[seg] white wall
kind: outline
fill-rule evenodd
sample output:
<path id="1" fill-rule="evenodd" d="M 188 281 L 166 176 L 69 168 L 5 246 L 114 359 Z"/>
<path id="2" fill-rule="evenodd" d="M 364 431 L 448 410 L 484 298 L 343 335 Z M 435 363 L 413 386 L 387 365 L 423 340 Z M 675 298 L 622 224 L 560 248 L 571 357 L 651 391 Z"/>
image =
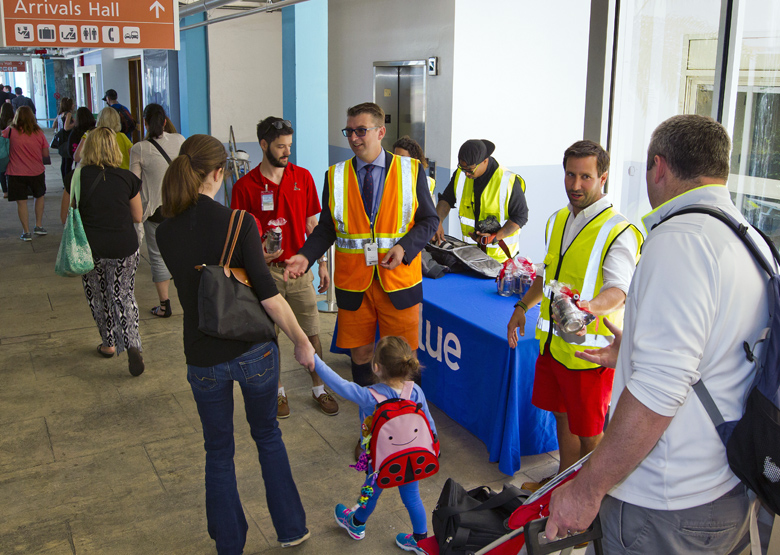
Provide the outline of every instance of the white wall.
<path id="1" fill-rule="evenodd" d="M 456 0 L 454 31 L 454 62 L 451 165 L 455 166 L 458 149 L 465 140 L 477 138 L 489 139 L 496 144 L 495 158 L 503 165 L 521 174 L 526 179 L 529 220 L 521 234 L 520 253 L 539 263 L 544 255 L 544 226 L 550 214 L 566 204 L 561 162 L 565 149 L 583 136 L 590 3 L 579 0 L 561 0 L 554 2 L 508 2 L 504 0 Z M 458 229 L 455 217 L 449 217 L 450 230 Z"/>
<path id="2" fill-rule="evenodd" d="M 373 0 L 369 2 L 357 0 L 329 0 L 329 145 L 343 149 L 343 157 L 351 156 L 346 139 L 340 133 L 346 122 L 347 107 L 373 100 L 373 62 L 381 61 L 424 60 L 431 56 L 439 56 L 439 76 L 427 76 L 426 153 L 427 157 L 437 162 L 437 189 L 447 184 L 450 164 L 452 112 L 453 40 L 453 26 L 455 5 L 452 0 Z"/>
<path id="3" fill-rule="evenodd" d="M 102 90 L 96 104 L 99 110 L 106 106 L 100 100 L 107 89 L 113 89 L 117 91 L 118 97 L 118 102 L 126 106 L 130 105 L 129 72 L 128 58 L 141 55 L 142 50 L 110 49 L 105 49 L 100 52 L 101 59 L 100 63 L 102 67 Z"/>
<path id="4" fill-rule="evenodd" d="M 237 142 L 257 143 L 256 125 L 263 118 L 272 115 L 282 116 L 283 106 L 281 12 L 255 14 L 209 26 L 209 54 L 211 134 L 225 143 L 228 139 L 230 126 L 233 126 Z M 235 11 L 215 10 L 212 19 Z"/>

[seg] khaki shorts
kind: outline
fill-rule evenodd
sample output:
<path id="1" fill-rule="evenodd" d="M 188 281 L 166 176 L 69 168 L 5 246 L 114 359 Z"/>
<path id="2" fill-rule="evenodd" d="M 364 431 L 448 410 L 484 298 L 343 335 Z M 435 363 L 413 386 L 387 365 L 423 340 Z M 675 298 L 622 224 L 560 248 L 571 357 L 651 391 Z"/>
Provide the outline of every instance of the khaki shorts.
<path id="1" fill-rule="evenodd" d="M 280 294 L 289 304 L 300 326 L 308 337 L 318 335 L 320 331 L 319 315 L 317 306 L 316 295 L 313 285 L 313 275 L 310 269 L 304 275 L 296 279 L 291 278 L 285 283 L 284 278 L 284 268 L 271 265 L 270 270 Z"/>

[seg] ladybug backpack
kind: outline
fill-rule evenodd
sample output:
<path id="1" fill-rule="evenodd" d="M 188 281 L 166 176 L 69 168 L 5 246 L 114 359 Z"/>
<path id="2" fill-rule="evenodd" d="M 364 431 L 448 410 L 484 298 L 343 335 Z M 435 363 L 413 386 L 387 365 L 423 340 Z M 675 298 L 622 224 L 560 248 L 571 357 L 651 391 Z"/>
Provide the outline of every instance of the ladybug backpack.
<path id="1" fill-rule="evenodd" d="M 440 447 L 438 440 L 434 435 L 420 403 L 414 403 L 410 398 L 414 385 L 413 381 L 405 381 L 400 398 L 389 399 L 369 388 L 377 403 L 370 425 L 370 436 L 368 453 L 375 473 L 377 485 L 383 489 L 399 486 L 428 477 L 438 472 Z"/>

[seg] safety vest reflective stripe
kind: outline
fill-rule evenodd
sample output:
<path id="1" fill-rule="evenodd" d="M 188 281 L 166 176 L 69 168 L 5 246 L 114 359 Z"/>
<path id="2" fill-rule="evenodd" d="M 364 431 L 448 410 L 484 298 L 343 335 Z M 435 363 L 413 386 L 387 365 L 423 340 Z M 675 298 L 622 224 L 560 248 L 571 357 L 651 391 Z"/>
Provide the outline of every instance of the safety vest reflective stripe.
<path id="1" fill-rule="evenodd" d="M 589 259 L 586 272 L 584 278 L 580 298 L 589 300 L 594 298 L 597 278 L 601 264 L 601 254 L 608 238 L 613 229 L 626 219 L 620 214 L 616 214 L 606 222 L 600 230 L 592 249 L 592 254 Z"/>
<path id="2" fill-rule="evenodd" d="M 561 331 L 557 326 L 553 326 L 553 334 L 563 339 L 567 343 L 584 347 L 599 348 L 608 347 L 612 343 L 608 336 L 593 334 L 587 334 L 583 336 L 579 336 L 575 334 L 569 334 Z M 551 323 L 540 315 L 537 322 L 537 328 L 543 332 L 549 333 Z"/>
<path id="3" fill-rule="evenodd" d="M 338 233 L 346 233 L 345 225 L 344 206 L 344 192 L 346 184 L 345 175 L 346 164 L 351 162 L 347 161 L 336 164 L 334 168 L 333 189 L 334 204 L 333 211 L 333 220 L 336 224 Z"/>
<path id="4" fill-rule="evenodd" d="M 508 171 L 504 171 L 501 180 L 499 190 L 499 205 L 500 215 L 499 220 L 502 225 L 503 226 L 507 219 L 505 208 L 508 194 L 508 188 L 510 179 L 515 175 Z"/>
<path id="5" fill-rule="evenodd" d="M 552 236 L 554 223 L 557 216 L 558 212 L 555 212 L 548 220 L 546 227 L 546 246 L 550 247 L 549 246 Z"/>
<path id="6" fill-rule="evenodd" d="M 466 180 L 465 172 L 459 171 L 459 175 L 458 180 L 456 184 L 456 201 L 460 203 L 462 202 L 463 191 L 465 186 Z M 474 226 L 474 221 L 471 219 L 471 225 Z M 463 222 L 463 219 L 460 220 Z"/>
<path id="7" fill-rule="evenodd" d="M 401 171 L 402 183 L 401 187 L 402 197 L 402 209 L 401 220 L 399 227 L 398 238 L 404 235 L 407 231 L 408 226 L 412 219 L 413 213 L 413 208 L 416 192 L 416 187 L 412 180 L 412 159 L 408 157 L 401 157 Z"/>

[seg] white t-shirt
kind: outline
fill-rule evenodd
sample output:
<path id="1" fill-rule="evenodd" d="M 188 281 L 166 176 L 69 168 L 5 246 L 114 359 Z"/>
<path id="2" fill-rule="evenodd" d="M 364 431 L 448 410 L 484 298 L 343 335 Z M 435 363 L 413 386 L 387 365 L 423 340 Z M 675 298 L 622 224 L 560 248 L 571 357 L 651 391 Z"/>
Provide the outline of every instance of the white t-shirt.
<path id="1" fill-rule="evenodd" d="M 144 211 L 143 217 L 144 221 L 156 211 L 162 205 L 161 188 L 163 178 L 169 165 L 154 145 L 147 140 L 142 140 L 132 146 L 130 153 L 130 170 L 142 180 L 141 198 Z M 170 134 L 163 132 L 163 136 L 155 139 L 172 160 L 178 156 L 181 146 L 185 139 L 181 134 Z"/>
<path id="2" fill-rule="evenodd" d="M 745 221 L 733 204 L 726 186 L 713 185 L 698 188 L 676 197 L 645 216 L 644 223 L 649 233 L 626 300 L 623 337 L 614 379 L 613 399 L 617 400 L 625 388 L 641 403 L 657 414 L 674 418 L 658 442 L 638 467 L 610 492 L 614 498 L 654 510 L 681 510 L 711 502 L 735 487 L 739 481 L 728 467 L 725 450 L 713 424 L 691 386 L 701 377 L 726 421 L 740 419 L 748 390 L 755 374 L 753 364 L 747 361 L 742 345 L 744 341 L 754 342 L 768 321 L 766 274 L 760 269 L 742 242 L 730 228 L 712 216 L 701 214 L 679 215 L 652 229 L 662 218 L 691 204 L 703 204 L 722 209 Z M 755 242 L 771 261 L 771 255 L 763 239 L 752 231 Z"/>

